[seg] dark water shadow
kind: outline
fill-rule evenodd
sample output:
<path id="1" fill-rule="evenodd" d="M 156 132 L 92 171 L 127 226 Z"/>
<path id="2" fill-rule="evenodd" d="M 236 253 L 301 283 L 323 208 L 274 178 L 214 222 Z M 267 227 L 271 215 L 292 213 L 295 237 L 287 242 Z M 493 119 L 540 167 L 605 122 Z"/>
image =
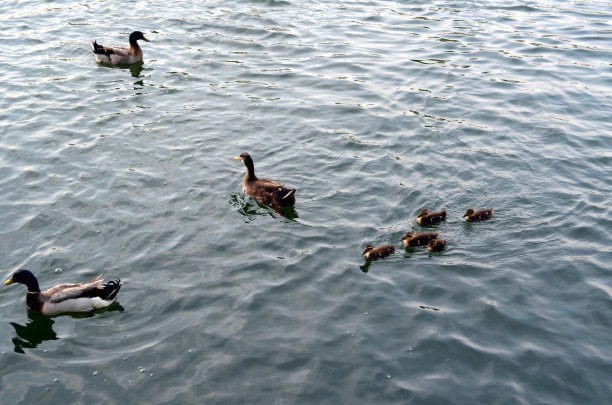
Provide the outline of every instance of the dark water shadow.
<path id="1" fill-rule="evenodd" d="M 371 267 L 372 260 L 367 258 L 365 259 L 365 263 L 359 267 L 362 272 L 367 273 L 368 273 L 369 269 L 370 265 Z"/>
<path id="2" fill-rule="evenodd" d="M 50 316 L 46 315 L 27 309 L 27 313 L 29 320 L 25 326 L 11 321 L 10 325 L 15 329 L 17 336 L 12 339 L 14 346 L 15 353 L 25 354 L 25 349 L 33 349 L 45 341 L 55 340 L 59 339 L 53 329 L 54 319 L 59 316 L 69 316 L 75 318 L 87 318 L 91 317 L 95 314 L 99 314 L 112 311 L 124 311 L 124 309 L 117 301 L 109 306 L 95 311 L 91 313 L 69 313 Z"/>
<path id="3" fill-rule="evenodd" d="M 299 217 L 297 210 L 293 207 L 273 207 L 261 204 L 256 200 L 242 194 L 232 194 L 230 198 L 230 204 L 236 207 L 240 214 L 246 217 L 247 222 L 251 222 L 258 216 L 269 216 L 276 217 L 275 213 L 289 220 L 294 221 Z"/>
<path id="4" fill-rule="evenodd" d="M 97 62 L 98 66 L 102 66 L 111 68 L 120 69 L 129 69 L 132 77 L 136 78 L 140 78 L 141 73 L 144 69 L 144 62 L 138 62 L 133 64 L 127 65 L 114 65 L 109 63 L 101 62 Z"/>

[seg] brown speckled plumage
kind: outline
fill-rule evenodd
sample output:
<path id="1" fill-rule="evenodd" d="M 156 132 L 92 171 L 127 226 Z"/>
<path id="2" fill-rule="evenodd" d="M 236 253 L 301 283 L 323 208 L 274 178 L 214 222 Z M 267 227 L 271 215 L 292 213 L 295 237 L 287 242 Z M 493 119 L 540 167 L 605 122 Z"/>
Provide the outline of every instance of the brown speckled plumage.
<path id="1" fill-rule="evenodd" d="M 434 252 L 439 252 L 443 251 L 446 247 L 447 242 L 443 239 L 434 239 L 429 242 L 428 246 L 428 250 Z"/>
<path id="2" fill-rule="evenodd" d="M 428 245 L 429 241 L 434 239 L 438 237 L 439 233 L 437 232 L 422 232 L 416 233 L 410 232 L 406 232 L 402 239 L 404 246 L 409 247 L 425 246 Z"/>
<path id="3" fill-rule="evenodd" d="M 292 207 L 295 203 L 295 195 L 296 189 L 290 189 L 275 181 L 268 179 L 259 179 L 255 174 L 253 161 L 249 154 L 245 152 L 234 159 L 241 160 L 245 166 L 247 170 L 243 180 L 243 189 L 245 193 L 255 199 L 262 204 L 274 207 Z"/>
<path id="4" fill-rule="evenodd" d="M 472 222 L 488 220 L 492 217 L 494 211 L 493 208 L 486 209 L 474 210 L 472 207 L 466 210 L 464 217 L 467 221 Z"/>
<path id="5" fill-rule="evenodd" d="M 388 245 L 382 245 L 377 247 L 373 247 L 370 243 L 364 247 L 364 250 L 361 255 L 365 255 L 367 259 L 373 259 L 385 257 L 395 252 L 395 246 L 390 244 Z"/>
<path id="6" fill-rule="evenodd" d="M 438 212 L 431 212 L 427 209 L 423 209 L 420 213 L 416 220 L 420 225 L 430 225 L 437 224 L 445 220 L 447 216 L 447 211 L 444 209 Z"/>

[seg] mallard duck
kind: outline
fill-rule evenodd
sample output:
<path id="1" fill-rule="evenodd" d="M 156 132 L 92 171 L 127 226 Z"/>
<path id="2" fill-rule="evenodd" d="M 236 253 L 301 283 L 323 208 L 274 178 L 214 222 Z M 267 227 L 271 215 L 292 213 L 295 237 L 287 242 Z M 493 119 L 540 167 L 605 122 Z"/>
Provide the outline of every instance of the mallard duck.
<path id="1" fill-rule="evenodd" d="M 487 209 L 474 210 L 472 207 L 466 210 L 464 217 L 467 221 L 472 222 L 488 220 L 492 217 L 494 210 L 493 208 Z"/>
<path id="2" fill-rule="evenodd" d="M 439 234 L 438 232 L 422 232 L 416 233 L 410 232 L 406 232 L 402 239 L 404 246 L 409 247 L 424 246 L 428 244 L 430 240 L 437 238 Z"/>
<path id="3" fill-rule="evenodd" d="M 139 40 L 150 41 L 139 31 L 133 31 L 129 37 L 129 48 L 117 46 L 106 46 L 100 45 L 95 41 L 92 43 L 93 51 L 96 57 L 97 62 L 109 63 L 115 65 L 127 65 L 143 61 L 143 54 L 141 49 L 137 42 Z"/>
<path id="4" fill-rule="evenodd" d="M 385 257 L 395 252 L 395 246 L 391 244 L 387 245 L 382 245 L 374 248 L 372 244 L 367 244 L 364 248 L 362 255 L 365 255 L 367 259 L 375 259 Z"/>
<path id="5" fill-rule="evenodd" d="M 447 242 L 443 239 L 432 239 L 434 240 L 430 240 L 428 246 L 428 250 L 434 252 L 439 252 L 443 251 L 446 247 Z"/>
<path id="6" fill-rule="evenodd" d="M 290 189 L 275 181 L 268 179 L 259 179 L 255 174 L 253 161 L 249 154 L 245 152 L 234 159 L 241 160 L 247 170 L 243 180 L 243 189 L 245 193 L 255 199 L 260 203 L 265 205 L 269 205 L 273 207 L 289 207 L 295 205 L 295 195 L 296 189 Z"/>
<path id="7" fill-rule="evenodd" d="M 12 276 L 2 284 L 7 285 L 15 283 L 25 284 L 28 289 L 26 296 L 26 301 L 27 305 L 31 310 L 45 314 L 54 314 L 66 312 L 90 312 L 110 305 L 115 299 L 122 284 L 120 280 L 113 280 L 103 284 L 99 276 L 88 282 L 72 284 L 60 284 L 41 292 L 36 278 L 29 270 L 19 269 Z"/>
<path id="8" fill-rule="evenodd" d="M 420 225 L 428 225 L 437 224 L 445 220 L 446 220 L 447 213 L 446 208 L 438 212 L 431 212 L 427 209 L 423 209 L 420 213 L 416 220 Z"/>

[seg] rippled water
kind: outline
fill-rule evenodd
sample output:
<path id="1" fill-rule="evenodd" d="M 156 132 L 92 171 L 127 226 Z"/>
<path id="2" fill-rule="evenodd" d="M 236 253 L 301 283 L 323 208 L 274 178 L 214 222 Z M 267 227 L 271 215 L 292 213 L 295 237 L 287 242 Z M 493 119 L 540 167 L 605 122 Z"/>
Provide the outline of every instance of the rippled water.
<path id="1" fill-rule="evenodd" d="M 99 274 L 124 281 L 117 304 L 91 317 L 37 315 L 26 310 L 23 285 L 0 288 L 0 393 L 3 403 L 246 403 L 599 404 L 612 402 L 611 242 L 612 148 L 612 5 L 609 1 L 519 2 L 268 1 L 150 2 L 5 2 L 1 4 L 0 103 L 0 248 L 4 280 L 17 268 L 31 268 L 43 287 L 70 281 L 85 281 Z M 286 218 L 245 196 L 240 187 L 245 168 L 232 157 L 250 151 L 258 174 L 298 187 L 296 210 Z M 448 209 L 450 218 L 436 229 L 449 243 L 442 254 L 399 247 L 403 232 L 422 229 L 413 220 L 422 208 Z M 152 42 L 143 43 L 144 64 L 127 69 L 96 65 L 89 43 L 126 44 L 128 34 L 139 28 Z M 396 243 L 398 250 L 392 257 L 367 264 L 360 254 L 364 244 Z M 496 207 L 493 221 L 469 224 L 460 219 L 466 208 Z"/>

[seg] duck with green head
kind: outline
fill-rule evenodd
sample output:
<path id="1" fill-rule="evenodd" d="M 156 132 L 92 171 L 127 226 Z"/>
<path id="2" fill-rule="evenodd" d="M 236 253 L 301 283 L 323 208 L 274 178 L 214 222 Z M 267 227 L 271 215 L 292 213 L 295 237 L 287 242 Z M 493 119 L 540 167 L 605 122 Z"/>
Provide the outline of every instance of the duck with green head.
<path id="1" fill-rule="evenodd" d="M 27 305 L 31 310 L 45 314 L 54 314 L 68 312 L 90 312 L 110 305 L 116 298 L 122 283 L 119 279 L 110 281 L 104 284 L 99 276 L 88 282 L 82 283 L 60 284 L 41 292 L 36 278 L 29 270 L 21 269 L 17 271 L 7 280 L 2 284 L 7 285 L 15 283 L 20 283 L 26 285 L 27 289 L 26 298 Z"/>
<path id="2" fill-rule="evenodd" d="M 133 31 L 129 37 L 129 47 L 113 46 L 107 46 L 99 45 L 96 41 L 92 42 L 93 51 L 96 57 L 96 62 L 107 63 L 114 65 L 130 65 L 138 62 L 142 62 L 143 58 L 143 53 L 137 42 L 139 40 L 149 41 L 141 31 Z"/>

